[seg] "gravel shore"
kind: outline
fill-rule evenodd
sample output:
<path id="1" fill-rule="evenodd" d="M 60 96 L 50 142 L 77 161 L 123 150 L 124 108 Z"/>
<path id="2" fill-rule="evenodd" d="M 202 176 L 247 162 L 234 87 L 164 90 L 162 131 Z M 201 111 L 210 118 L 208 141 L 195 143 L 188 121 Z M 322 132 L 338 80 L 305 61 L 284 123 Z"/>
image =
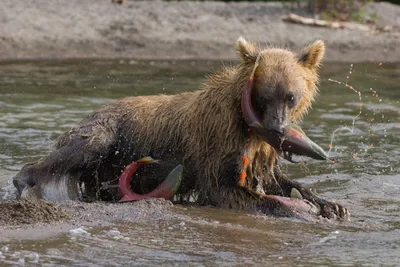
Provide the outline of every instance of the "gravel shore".
<path id="1" fill-rule="evenodd" d="M 394 26 L 388 31 L 365 31 L 345 29 L 332 29 L 293 24 L 281 21 L 281 17 L 292 12 L 304 16 L 311 15 L 302 9 L 293 9 L 280 3 L 214 2 L 189 2 L 137 1 L 129 0 L 123 5 L 115 4 L 108 0 L 28 0 L 22 1 L 2 0 L 0 11 L 0 60 L 18 60 L 92 58 L 179 59 L 237 59 L 232 45 L 239 36 L 264 44 L 299 49 L 306 44 L 317 39 L 325 40 L 328 47 L 326 61 L 333 62 L 360 62 L 373 60 L 387 62 L 400 62 L 400 6 L 382 2 L 369 4 L 368 10 L 378 15 L 378 24 L 382 26 Z"/>

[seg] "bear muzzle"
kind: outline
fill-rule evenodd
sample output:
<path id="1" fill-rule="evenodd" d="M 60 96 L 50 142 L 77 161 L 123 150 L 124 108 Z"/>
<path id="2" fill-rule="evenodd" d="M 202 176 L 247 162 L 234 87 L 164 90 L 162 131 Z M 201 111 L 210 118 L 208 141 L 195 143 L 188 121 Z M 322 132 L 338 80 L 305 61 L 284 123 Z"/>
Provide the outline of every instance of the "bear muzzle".
<path id="1" fill-rule="evenodd" d="M 291 156 L 294 154 L 307 156 L 319 160 L 326 160 L 330 158 L 323 149 L 306 136 L 304 132 L 296 125 L 291 125 L 287 127 L 280 123 L 271 123 L 268 119 L 264 126 L 258 117 L 252 105 L 252 99 L 251 99 L 254 80 L 254 74 L 259 62 L 259 58 L 257 58 L 254 68 L 247 82 L 242 90 L 241 101 L 241 107 L 243 116 L 251 131 L 260 136 L 269 144 L 279 152 L 283 152 L 285 158 L 293 163 Z M 284 128 L 290 128 L 287 130 Z"/>

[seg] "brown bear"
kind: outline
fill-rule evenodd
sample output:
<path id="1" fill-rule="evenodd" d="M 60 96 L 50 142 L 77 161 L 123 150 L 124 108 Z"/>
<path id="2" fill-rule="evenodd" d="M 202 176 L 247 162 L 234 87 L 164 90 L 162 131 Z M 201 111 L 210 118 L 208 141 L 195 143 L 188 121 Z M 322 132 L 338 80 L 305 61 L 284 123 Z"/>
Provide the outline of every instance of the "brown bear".
<path id="1" fill-rule="evenodd" d="M 265 197 L 265 194 L 289 197 L 293 188 L 297 189 L 302 198 L 320 207 L 320 214 L 325 217 L 345 217 L 349 212 L 340 205 L 323 200 L 314 193 L 296 182 L 288 180 L 281 172 L 277 161 L 280 151 L 273 147 L 260 135 L 250 130 L 243 116 L 241 106 L 242 90 L 251 75 L 256 59 L 259 59 L 259 65 L 255 71 L 251 99 L 254 110 L 266 130 L 282 136 L 286 133 L 292 122 L 300 120 L 308 111 L 317 93 L 318 70 L 326 48 L 323 41 L 317 41 L 307 47 L 299 54 L 283 49 L 272 48 L 262 49 L 240 37 L 235 45 L 242 62 L 234 67 L 226 67 L 219 73 L 211 75 L 200 90 L 173 95 L 163 95 L 128 97 L 97 110 L 72 129 L 58 137 L 53 152 L 34 163 L 28 163 L 14 178 L 14 183 L 21 198 L 35 197 L 56 201 L 73 199 L 117 201 L 121 197 L 116 189 L 119 175 L 126 165 L 144 156 L 160 159 L 160 164 L 152 164 L 140 169 L 131 186 L 134 192 L 143 193 L 151 191 L 165 178 L 169 171 L 179 164 L 184 166 L 183 180 L 179 193 L 181 201 L 193 199 L 199 204 L 235 208 L 255 208 L 268 214 L 291 214 L 281 202 Z"/>

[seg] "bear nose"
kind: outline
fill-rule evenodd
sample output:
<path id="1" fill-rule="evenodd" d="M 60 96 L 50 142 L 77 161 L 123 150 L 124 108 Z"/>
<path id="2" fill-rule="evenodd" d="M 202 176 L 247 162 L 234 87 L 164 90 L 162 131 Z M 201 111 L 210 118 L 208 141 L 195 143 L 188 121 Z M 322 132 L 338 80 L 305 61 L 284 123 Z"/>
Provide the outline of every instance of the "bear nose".
<path id="1" fill-rule="evenodd" d="M 267 129 L 264 137 L 267 143 L 268 143 L 275 148 L 279 150 L 281 150 L 281 145 L 283 141 L 285 134 L 285 128 L 279 125 L 272 125 L 267 128 Z"/>
<path id="2" fill-rule="evenodd" d="M 268 127 L 267 132 L 271 135 L 278 137 L 279 139 L 283 137 L 284 135 L 285 130 L 283 126 L 279 125 L 273 125 Z"/>

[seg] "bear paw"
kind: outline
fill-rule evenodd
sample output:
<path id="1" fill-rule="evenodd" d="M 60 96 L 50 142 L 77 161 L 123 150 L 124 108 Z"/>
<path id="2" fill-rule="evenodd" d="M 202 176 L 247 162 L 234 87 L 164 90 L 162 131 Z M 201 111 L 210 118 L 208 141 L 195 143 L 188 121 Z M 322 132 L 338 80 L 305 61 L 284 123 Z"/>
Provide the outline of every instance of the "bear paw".
<path id="1" fill-rule="evenodd" d="M 321 216 L 330 219 L 334 219 L 339 218 L 344 219 L 349 217 L 350 216 L 350 212 L 346 208 L 339 204 L 331 202 L 322 199 L 318 199 L 314 201 L 320 206 L 321 210 Z"/>

